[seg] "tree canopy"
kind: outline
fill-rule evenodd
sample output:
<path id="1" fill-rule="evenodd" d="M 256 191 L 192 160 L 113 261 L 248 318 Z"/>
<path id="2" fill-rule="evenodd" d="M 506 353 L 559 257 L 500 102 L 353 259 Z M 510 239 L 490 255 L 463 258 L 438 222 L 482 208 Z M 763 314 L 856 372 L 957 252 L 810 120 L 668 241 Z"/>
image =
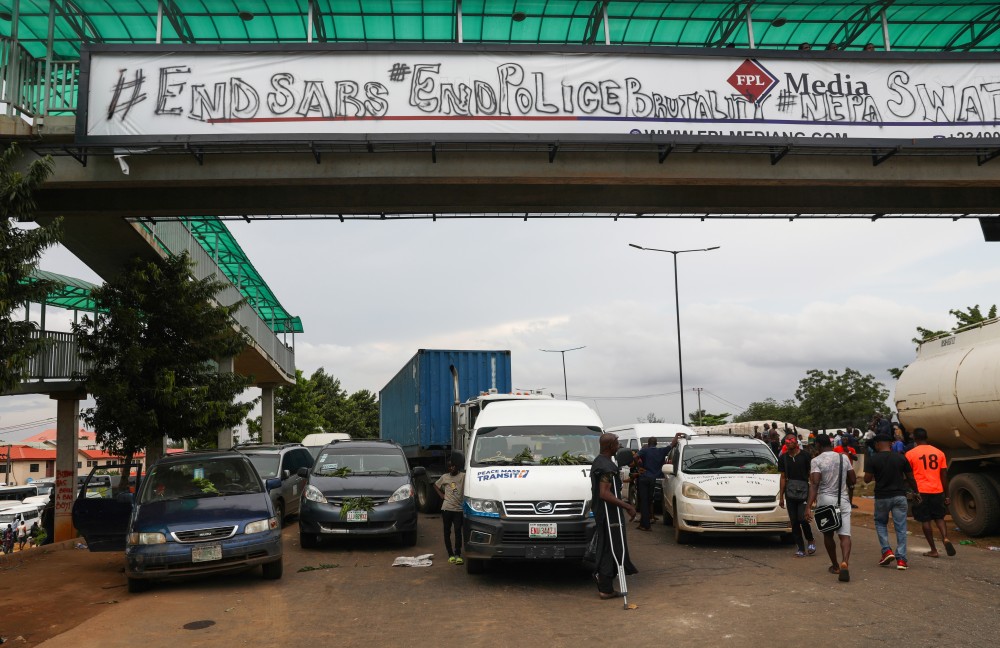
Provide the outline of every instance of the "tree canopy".
<path id="1" fill-rule="evenodd" d="M 164 438 L 186 440 L 201 446 L 215 446 L 219 430 L 240 424 L 254 404 L 235 400 L 251 383 L 253 378 L 218 371 L 217 360 L 235 356 L 249 343 L 245 332 L 236 328 L 232 315 L 240 304 L 220 305 L 214 299 L 226 284 L 212 277 L 199 280 L 192 275 L 190 259 L 186 254 L 154 262 L 134 260 L 117 279 L 98 288 L 93 295 L 103 313 L 95 320 L 88 316 L 75 326 L 81 358 L 91 363 L 86 385 L 97 405 L 84 411 L 81 418 L 95 430 L 97 443 L 110 453 L 129 460 L 138 451 L 156 444 Z"/>
<path id="2" fill-rule="evenodd" d="M 33 161 L 25 173 L 18 172 L 14 166 L 20 155 L 18 145 L 12 144 L 0 154 L 0 393 L 11 390 L 25 378 L 29 359 L 41 350 L 46 342 L 41 337 L 33 335 L 37 327 L 34 323 L 13 316 L 14 311 L 28 303 L 43 303 L 51 287 L 49 282 L 39 281 L 27 282 L 43 251 L 59 240 L 59 221 L 44 227 L 29 229 L 18 228 L 15 223 L 31 220 L 36 208 L 34 193 L 52 172 L 52 159 L 48 157 Z"/>
<path id="3" fill-rule="evenodd" d="M 848 367 L 842 373 L 832 369 L 825 371 L 811 369 L 799 383 L 795 396 L 799 403 L 797 424 L 814 429 L 838 428 L 848 426 L 864 426 L 876 411 L 886 416 L 891 412 L 885 403 L 890 393 L 872 374 L 863 374 Z"/>
<path id="4" fill-rule="evenodd" d="M 347 433 L 353 438 L 379 438 L 379 414 L 376 394 L 363 389 L 349 395 L 341 386 L 340 380 L 319 368 L 306 380 L 300 370 L 296 372 L 297 380 L 295 386 L 282 386 L 275 390 L 275 441 L 299 441 L 307 434 L 318 431 Z M 256 417 L 247 421 L 251 437 L 259 439 L 261 418 Z"/>
<path id="5" fill-rule="evenodd" d="M 768 397 L 764 401 L 752 402 L 746 410 L 733 418 L 734 423 L 764 420 L 799 421 L 799 407 L 794 399 L 786 399 L 780 403 L 773 398 Z"/>
<path id="6" fill-rule="evenodd" d="M 731 414 L 727 412 L 719 414 L 711 414 L 702 409 L 689 413 L 689 417 L 691 425 L 709 426 L 726 424 Z"/>

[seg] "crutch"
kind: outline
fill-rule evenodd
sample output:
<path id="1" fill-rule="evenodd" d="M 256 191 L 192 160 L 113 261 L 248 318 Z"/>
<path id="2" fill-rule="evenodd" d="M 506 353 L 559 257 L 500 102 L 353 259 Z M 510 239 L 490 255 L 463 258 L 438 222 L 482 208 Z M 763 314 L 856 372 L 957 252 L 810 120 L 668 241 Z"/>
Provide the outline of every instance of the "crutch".
<path id="1" fill-rule="evenodd" d="M 623 599 L 623 609 L 628 609 L 626 576 L 624 567 L 625 553 L 625 543 L 623 522 L 620 508 L 615 505 L 615 509 L 618 522 L 619 534 L 621 539 L 622 555 L 620 559 L 615 551 L 612 534 L 610 519 L 610 514 L 608 502 L 604 502 L 606 513 L 605 517 L 608 529 L 608 539 L 612 554 L 617 566 L 619 585 Z"/>

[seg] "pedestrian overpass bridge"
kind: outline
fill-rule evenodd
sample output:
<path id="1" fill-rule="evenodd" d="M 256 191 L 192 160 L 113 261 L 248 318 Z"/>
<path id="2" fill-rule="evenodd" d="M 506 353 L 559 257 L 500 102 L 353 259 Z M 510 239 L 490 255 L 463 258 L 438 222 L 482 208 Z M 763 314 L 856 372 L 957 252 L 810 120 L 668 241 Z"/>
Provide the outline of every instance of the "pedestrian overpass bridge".
<path id="1" fill-rule="evenodd" d="M 105 279 L 115 277 L 131 257 L 152 258 L 186 248 L 211 258 L 213 249 L 192 244 L 192 223 L 217 224 L 212 218 L 326 217 L 371 219 L 476 217 L 741 218 L 977 218 L 988 241 L 1000 240 L 1000 101 L 1000 80 L 993 79 L 1000 39 L 995 6 L 951 0 L 758 0 L 754 2 L 674 0 L 421 0 L 395 5 L 379 1 L 288 0 L 208 10 L 203 0 L 137 0 L 126 14 L 113 1 L 13 0 L 0 3 L 1 141 L 21 141 L 26 164 L 36 155 L 53 155 L 56 171 L 36 196 L 40 223 L 64 216 L 64 245 Z M 246 370 L 280 384 L 295 374 L 289 350 L 282 350 L 272 318 L 257 311 L 259 331 Z M 224 81 L 196 79 L 188 55 L 217 66 Z M 321 79 L 331 71 L 370 76 L 330 79 L 329 92 Z M 271 91 L 259 90 L 254 77 L 267 73 Z M 218 258 L 199 261 L 199 271 L 209 272 Z M 409 92 L 398 90 L 409 74 Z M 294 59 L 294 74 L 281 67 Z"/>

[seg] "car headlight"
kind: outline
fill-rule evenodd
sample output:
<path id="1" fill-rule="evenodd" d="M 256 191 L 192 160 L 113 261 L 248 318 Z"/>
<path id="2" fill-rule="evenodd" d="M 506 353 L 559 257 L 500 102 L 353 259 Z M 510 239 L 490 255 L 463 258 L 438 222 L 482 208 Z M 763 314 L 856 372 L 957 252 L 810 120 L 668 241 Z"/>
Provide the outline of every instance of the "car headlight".
<path id="1" fill-rule="evenodd" d="M 464 501 L 466 511 L 469 515 L 496 518 L 500 518 L 500 504 L 497 500 L 481 499 L 466 497 Z"/>
<path id="2" fill-rule="evenodd" d="M 252 534 L 261 533 L 266 531 L 280 528 L 277 517 L 273 517 L 245 524 L 244 534 Z"/>
<path id="3" fill-rule="evenodd" d="M 319 489 L 312 485 L 308 485 L 303 492 L 303 497 L 307 500 L 320 503 L 327 503 L 327 499 Z"/>
<path id="4" fill-rule="evenodd" d="M 133 545 L 148 545 L 163 544 L 167 542 L 165 534 L 157 532 L 135 532 L 128 535 L 128 544 Z"/>
<path id="5" fill-rule="evenodd" d="M 691 499 L 706 500 L 710 499 L 710 497 L 701 487 L 689 482 L 685 482 L 682 487 L 681 492 L 684 497 Z"/>
<path id="6" fill-rule="evenodd" d="M 405 484 L 399 487 L 388 500 L 390 502 L 397 502 L 406 500 L 413 497 L 414 491 L 413 487 L 409 484 Z"/>

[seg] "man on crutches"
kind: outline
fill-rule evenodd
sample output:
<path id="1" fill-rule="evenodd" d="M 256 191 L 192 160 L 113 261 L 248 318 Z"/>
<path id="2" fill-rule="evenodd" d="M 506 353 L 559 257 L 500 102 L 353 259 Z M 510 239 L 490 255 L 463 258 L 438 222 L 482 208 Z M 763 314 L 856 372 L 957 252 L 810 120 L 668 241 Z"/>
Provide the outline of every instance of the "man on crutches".
<path id="1" fill-rule="evenodd" d="M 628 514 L 630 523 L 636 517 L 635 507 L 620 498 L 622 484 L 619 468 L 612 459 L 620 447 L 617 436 L 606 432 L 599 439 L 600 453 L 593 463 L 591 470 L 592 492 L 592 505 L 595 518 L 596 554 L 596 568 L 594 574 L 601 599 L 612 599 L 627 593 L 624 575 L 636 574 L 637 570 L 630 561 L 625 533 L 625 522 L 622 511 Z M 618 575 L 621 593 L 614 591 L 613 580 Z"/>

